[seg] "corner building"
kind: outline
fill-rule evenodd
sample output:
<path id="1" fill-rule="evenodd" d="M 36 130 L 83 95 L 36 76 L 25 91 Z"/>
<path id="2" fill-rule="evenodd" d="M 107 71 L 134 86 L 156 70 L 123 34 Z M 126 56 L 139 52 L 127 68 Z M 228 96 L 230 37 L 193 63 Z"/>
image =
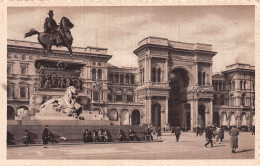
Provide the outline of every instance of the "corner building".
<path id="1" fill-rule="evenodd" d="M 73 47 L 75 61 L 83 62 L 85 65 L 80 72 L 80 76 L 83 80 L 83 87 L 78 96 L 91 98 L 91 107 L 83 106 L 83 111 L 87 111 L 94 115 L 99 111 L 99 104 L 101 108 L 105 118 L 109 120 L 112 125 L 152 125 L 156 127 L 167 127 L 178 126 L 191 128 L 198 125 L 202 127 L 212 124 L 231 126 L 229 122 L 225 123 L 229 118 L 234 113 L 237 120 L 236 125 L 240 124 L 239 118 L 245 119 L 248 127 L 253 123 L 253 114 L 254 110 L 252 106 L 254 93 L 254 89 L 241 89 L 242 94 L 239 93 L 240 89 L 232 90 L 233 82 L 230 81 L 231 75 L 236 87 L 240 87 L 239 77 L 241 69 L 246 81 L 250 80 L 253 87 L 254 67 L 244 64 L 244 69 L 236 64 L 219 74 L 213 76 L 212 71 L 212 59 L 216 54 L 212 49 L 212 45 L 197 43 L 193 44 L 173 41 L 164 38 L 152 37 L 147 37 L 138 43 L 138 48 L 134 50 L 134 54 L 138 57 L 138 68 L 121 68 L 108 64 L 108 60 L 113 56 L 107 54 L 107 49 L 103 48 L 89 47 L 84 48 L 80 47 Z M 29 111 L 29 103 L 31 95 L 38 92 L 38 78 L 36 72 L 35 61 L 42 56 L 40 45 L 38 43 L 12 40 L 8 40 L 8 54 L 7 60 L 8 64 L 7 73 L 8 78 L 7 95 L 8 104 L 7 108 L 9 120 L 13 120 L 19 109 Z M 67 50 L 64 48 L 56 48 L 56 52 L 61 60 L 68 61 Z M 103 84 L 100 91 L 94 86 L 95 82 L 102 82 Z M 230 95 L 235 99 L 237 106 L 233 108 Z M 248 105 L 241 107 L 242 99 Z M 225 104 L 221 105 L 223 96 Z M 250 78 L 246 74 L 250 70 Z M 249 81 L 245 85 L 249 88 Z M 222 115 L 226 112 L 226 116 Z M 95 120 L 99 119 L 95 116 Z"/>

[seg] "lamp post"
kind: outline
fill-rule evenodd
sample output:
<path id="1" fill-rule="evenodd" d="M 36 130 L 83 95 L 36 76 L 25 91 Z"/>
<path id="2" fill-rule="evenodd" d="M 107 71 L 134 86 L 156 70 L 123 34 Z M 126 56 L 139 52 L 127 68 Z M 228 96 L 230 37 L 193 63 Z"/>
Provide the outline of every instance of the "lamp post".
<path id="1" fill-rule="evenodd" d="M 99 88 L 98 89 L 99 94 L 98 92 L 99 96 L 98 97 L 99 109 L 99 114 L 101 114 L 101 110 L 100 101 L 100 93 L 103 86 L 104 85 L 106 84 L 102 82 L 97 81 L 99 82 L 94 82 L 93 87 Z"/>

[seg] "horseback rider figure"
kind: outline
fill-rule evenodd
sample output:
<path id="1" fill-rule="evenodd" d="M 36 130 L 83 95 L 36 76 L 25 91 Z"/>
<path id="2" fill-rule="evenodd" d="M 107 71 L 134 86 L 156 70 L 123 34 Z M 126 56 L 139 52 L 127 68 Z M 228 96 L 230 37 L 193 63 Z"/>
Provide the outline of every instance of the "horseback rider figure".
<path id="1" fill-rule="evenodd" d="M 54 15 L 53 10 L 49 10 L 49 11 L 48 15 L 50 16 L 45 19 L 44 28 L 44 33 L 47 33 L 53 36 L 55 36 L 52 34 L 56 34 L 58 35 L 56 39 L 56 44 L 57 46 L 61 45 L 62 41 L 62 36 L 59 30 L 59 24 L 58 26 L 56 22 L 53 18 Z"/>

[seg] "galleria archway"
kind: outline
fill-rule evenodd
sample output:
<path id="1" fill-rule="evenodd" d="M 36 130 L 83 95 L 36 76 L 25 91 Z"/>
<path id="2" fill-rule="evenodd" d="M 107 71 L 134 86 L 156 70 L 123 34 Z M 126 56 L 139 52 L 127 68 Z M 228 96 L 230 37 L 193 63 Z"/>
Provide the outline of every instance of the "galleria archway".
<path id="1" fill-rule="evenodd" d="M 182 68 L 178 68 L 173 70 L 169 73 L 169 85 L 171 89 L 170 88 L 169 94 L 168 107 L 169 111 L 168 116 L 168 120 L 169 124 L 171 127 L 176 126 L 186 127 L 190 127 L 190 107 L 187 101 L 187 89 L 190 84 L 191 80 L 188 71 Z"/>
<path id="2" fill-rule="evenodd" d="M 152 113 L 151 111 L 152 115 L 152 125 L 157 128 L 157 127 L 161 127 L 161 105 L 157 103 L 155 104 L 153 104 L 152 107 Z"/>

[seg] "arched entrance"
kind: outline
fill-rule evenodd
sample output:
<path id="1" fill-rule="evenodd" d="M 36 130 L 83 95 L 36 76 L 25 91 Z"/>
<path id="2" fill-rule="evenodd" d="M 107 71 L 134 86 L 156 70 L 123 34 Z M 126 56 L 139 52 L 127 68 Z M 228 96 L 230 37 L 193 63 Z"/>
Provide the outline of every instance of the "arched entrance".
<path id="1" fill-rule="evenodd" d="M 19 116 L 24 113 L 25 113 L 30 109 L 26 106 L 20 106 L 17 110 L 17 116 Z"/>
<path id="2" fill-rule="evenodd" d="M 140 111 L 138 110 L 134 110 L 132 113 L 132 123 L 130 124 L 135 125 L 139 125 L 140 123 Z"/>
<path id="3" fill-rule="evenodd" d="M 221 126 L 227 126 L 227 115 L 224 111 L 221 115 Z"/>
<path id="4" fill-rule="evenodd" d="M 129 111 L 127 110 L 122 110 L 121 115 L 120 121 L 120 125 L 129 125 L 130 124 L 129 121 Z"/>
<path id="5" fill-rule="evenodd" d="M 244 112 L 241 116 L 241 126 L 247 126 L 246 114 Z"/>
<path id="6" fill-rule="evenodd" d="M 220 126 L 219 121 L 219 113 L 218 112 L 214 112 L 213 115 L 213 122 L 216 126 Z"/>
<path id="7" fill-rule="evenodd" d="M 190 119 L 190 111 L 188 107 L 187 98 L 187 89 L 190 84 L 191 86 L 191 79 L 188 71 L 182 68 L 176 68 L 169 73 L 169 87 L 171 88 L 169 92 L 168 109 L 168 121 L 170 126 L 178 126 L 185 127 L 185 126 L 189 127 L 191 123 L 187 123 L 187 120 Z"/>
<path id="8" fill-rule="evenodd" d="M 118 113 L 116 109 L 111 109 L 108 114 L 109 120 L 116 121 L 118 120 Z"/>
<path id="9" fill-rule="evenodd" d="M 230 116 L 230 126 L 236 126 L 235 114 L 233 113 L 231 113 Z"/>
<path id="10" fill-rule="evenodd" d="M 205 127 L 205 113 L 206 109 L 205 105 L 200 105 L 198 111 L 198 123 L 200 126 L 201 127 Z"/>
<path id="11" fill-rule="evenodd" d="M 7 120 L 14 120 L 15 118 L 15 111 L 13 107 L 11 106 L 7 106 Z"/>
<path id="12" fill-rule="evenodd" d="M 152 113 L 151 111 L 152 115 L 152 125 L 157 128 L 157 127 L 161 127 L 161 105 L 157 103 L 155 104 L 153 104 L 152 107 Z"/>

